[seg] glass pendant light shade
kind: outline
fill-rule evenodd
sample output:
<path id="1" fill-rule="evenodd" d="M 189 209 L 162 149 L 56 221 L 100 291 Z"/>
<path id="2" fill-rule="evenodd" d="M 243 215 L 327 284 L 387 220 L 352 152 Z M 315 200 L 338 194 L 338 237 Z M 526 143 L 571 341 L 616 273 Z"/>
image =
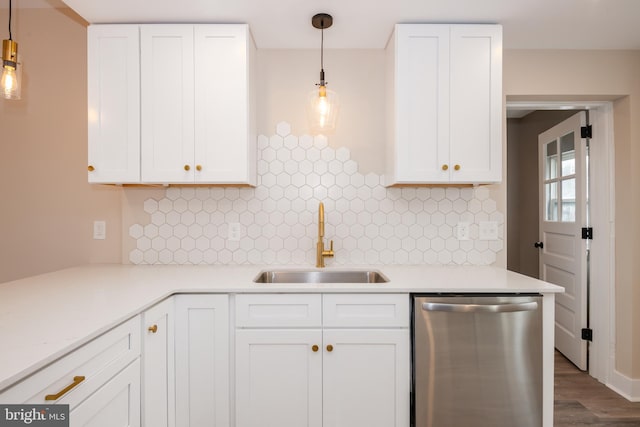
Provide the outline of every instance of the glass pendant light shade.
<path id="1" fill-rule="evenodd" d="M 326 88 L 326 86 L 320 86 L 309 93 L 307 103 L 307 110 L 308 122 L 312 133 L 329 134 L 333 133 L 335 129 L 339 106 L 339 99 L 337 94 L 333 91 Z"/>
<path id="2" fill-rule="evenodd" d="M 19 100 L 21 96 L 20 72 L 17 68 L 17 63 L 15 67 L 8 65 L 3 65 L 1 70 L 2 72 L 0 78 L 0 96 L 9 100 Z"/>
<path id="3" fill-rule="evenodd" d="M 320 63 L 321 67 L 320 76 L 320 81 L 316 89 L 312 90 L 308 95 L 306 108 L 310 132 L 317 134 L 329 134 L 333 133 L 335 129 L 339 106 L 339 100 L 337 94 L 333 91 L 327 89 L 326 85 L 324 67 L 324 38 L 323 33 L 325 28 L 329 28 L 333 23 L 333 18 L 327 14 L 321 13 L 313 16 L 312 21 L 312 25 L 316 28 L 321 29 L 321 58 Z"/>

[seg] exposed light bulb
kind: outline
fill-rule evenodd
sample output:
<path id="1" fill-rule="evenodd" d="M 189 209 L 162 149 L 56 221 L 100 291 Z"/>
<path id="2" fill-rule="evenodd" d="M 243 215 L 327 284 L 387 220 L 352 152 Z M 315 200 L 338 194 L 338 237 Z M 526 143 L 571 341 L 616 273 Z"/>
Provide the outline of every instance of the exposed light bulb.
<path id="1" fill-rule="evenodd" d="M 2 95 L 5 99 L 13 100 L 20 99 L 20 89 L 18 80 L 15 68 L 8 66 L 4 66 L 2 70 L 2 76 L 0 79 L 0 88 Z"/>
<path id="2" fill-rule="evenodd" d="M 320 120 L 320 127 L 325 127 L 328 114 L 330 110 L 330 106 L 326 94 L 326 86 L 320 86 L 316 110 Z"/>

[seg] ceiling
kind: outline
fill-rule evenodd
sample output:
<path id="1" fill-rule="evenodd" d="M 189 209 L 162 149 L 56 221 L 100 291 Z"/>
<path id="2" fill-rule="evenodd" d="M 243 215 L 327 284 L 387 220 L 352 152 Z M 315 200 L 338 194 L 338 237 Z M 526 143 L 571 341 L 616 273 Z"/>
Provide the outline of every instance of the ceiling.
<path id="1" fill-rule="evenodd" d="M 172 22 L 249 23 L 258 48 L 319 48 L 319 32 L 311 26 L 310 19 L 315 13 L 324 12 L 334 15 L 334 26 L 325 31 L 325 48 L 384 48 L 395 23 L 499 23 L 503 25 L 505 49 L 640 49 L 640 0 L 366 0 L 208 0 L 20 0 L 15 7 L 59 7 L 63 1 L 90 23 L 147 23 Z M 6 7 L 9 0 L 0 0 L 1 7 Z"/>

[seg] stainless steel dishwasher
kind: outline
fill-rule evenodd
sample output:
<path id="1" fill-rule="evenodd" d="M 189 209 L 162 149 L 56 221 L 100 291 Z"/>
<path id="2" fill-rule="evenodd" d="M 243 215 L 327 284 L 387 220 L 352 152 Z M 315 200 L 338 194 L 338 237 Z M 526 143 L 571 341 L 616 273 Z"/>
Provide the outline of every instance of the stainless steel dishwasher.
<path id="1" fill-rule="evenodd" d="M 413 295 L 412 388 L 412 426 L 417 427 L 516 427 L 541 427 L 542 421 L 542 297 L 538 295 L 439 295 Z"/>

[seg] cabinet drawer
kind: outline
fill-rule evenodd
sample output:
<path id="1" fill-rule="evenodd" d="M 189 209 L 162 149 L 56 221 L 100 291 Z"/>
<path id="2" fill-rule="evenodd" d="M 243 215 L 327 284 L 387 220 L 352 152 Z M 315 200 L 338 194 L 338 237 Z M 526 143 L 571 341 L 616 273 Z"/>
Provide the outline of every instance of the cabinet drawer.
<path id="1" fill-rule="evenodd" d="M 117 426 L 140 427 L 140 360 L 136 360 L 101 387 L 94 393 L 75 408 L 70 414 L 70 427 L 93 425 L 91 426 Z M 152 425 L 154 427 L 160 426 Z"/>
<path id="2" fill-rule="evenodd" d="M 248 295 L 236 295 L 236 326 L 253 328 L 268 327 L 320 327 L 322 323 L 321 294 L 278 294 Z"/>
<path id="3" fill-rule="evenodd" d="M 409 296 L 405 294 L 324 294 L 323 299 L 323 327 L 398 327 L 405 328 L 409 326 Z"/>
<path id="4" fill-rule="evenodd" d="M 58 360 L 8 389 L 0 395 L 0 402 L 6 403 L 61 404 L 69 404 L 71 410 L 88 396 L 94 392 L 140 355 L 140 316 L 137 316 L 118 326 Z M 45 396 L 58 394 L 73 384 L 77 384 L 55 399 L 46 401 Z"/>

